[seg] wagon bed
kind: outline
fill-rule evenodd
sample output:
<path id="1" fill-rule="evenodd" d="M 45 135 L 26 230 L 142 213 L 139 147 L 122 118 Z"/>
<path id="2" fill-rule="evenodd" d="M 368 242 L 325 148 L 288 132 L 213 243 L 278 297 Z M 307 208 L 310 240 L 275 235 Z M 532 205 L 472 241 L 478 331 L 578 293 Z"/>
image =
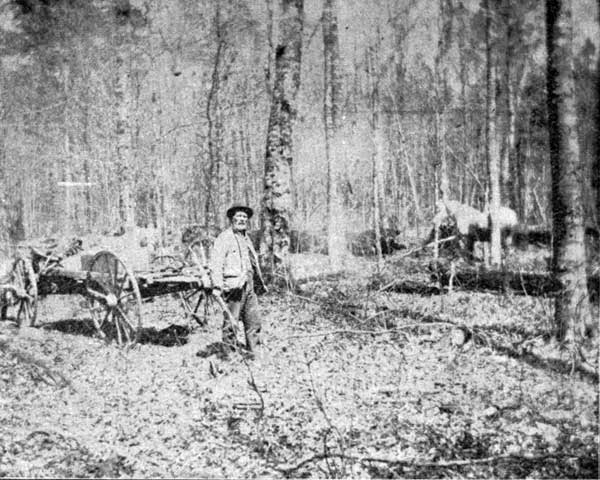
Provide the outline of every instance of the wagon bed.
<path id="1" fill-rule="evenodd" d="M 82 295 L 99 336 L 116 339 L 119 344 L 128 344 L 137 341 L 142 327 L 141 302 L 160 295 L 178 294 L 187 316 L 201 323 L 205 323 L 198 311 L 201 303 L 207 304 L 212 299 L 210 277 L 207 268 L 197 263 L 173 265 L 150 271 L 133 271 L 115 254 L 107 250 L 81 256 L 82 270 L 67 269 L 62 266 L 61 259 L 31 247 L 30 258 L 20 258 L 15 262 L 16 294 L 18 306 L 17 320 L 20 325 L 31 326 L 35 324 L 38 296 L 57 295 Z M 223 305 L 217 298 L 217 305 Z"/>
<path id="2" fill-rule="evenodd" d="M 141 297 L 145 299 L 157 296 L 172 294 L 191 289 L 203 289 L 203 283 L 200 277 L 189 274 L 166 274 L 162 272 L 154 272 L 134 271 L 134 275 L 137 282 Z M 67 270 L 59 270 L 46 273 L 38 278 L 38 293 L 43 296 L 53 294 L 66 295 L 75 294 L 86 295 L 86 281 L 98 281 L 106 277 L 102 273 Z"/>

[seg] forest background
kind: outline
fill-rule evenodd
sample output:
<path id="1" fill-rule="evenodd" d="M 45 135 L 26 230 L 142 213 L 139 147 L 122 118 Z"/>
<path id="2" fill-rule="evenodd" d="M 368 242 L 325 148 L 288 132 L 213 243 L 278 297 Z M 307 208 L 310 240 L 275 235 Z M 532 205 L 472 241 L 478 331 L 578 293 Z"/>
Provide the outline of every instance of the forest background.
<path id="1" fill-rule="evenodd" d="M 222 228 L 225 208 L 237 200 L 259 209 L 263 195 L 265 150 L 279 12 L 271 0 L 194 1 L 174 0 L 120 1 L 127 9 L 127 20 L 120 21 L 113 1 L 21 0 L 2 2 L 0 9 L 0 190 L 4 243 L 45 235 L 113 231 L 125 226 L 158 227 L 163 236 L 193 222 Z M 448 162 L 449 198 L 483 208 L 490 187 L 485 153 L 486 57 L 484 8 L 478 1 L 349 0 L 338 3 L 341 99 L 340 142 L 335 160 L 347 230 L 373 229 L 374 220 L 408 233 L 433 217 L 441 158 Z M 522 223 L 549 224 L 550 214 L 550 174 L 545 91 L 545 27 L 543 2 L 505 0 L 492 3 L 491 49 L 496 91 L 497 136 L 501 159 L 502 203 L 516 209 Z M 293 135 L 293 228 L 322 232 L 326 229 L 327 171 L 324 119 L 324 62 L 321 0 L 305 1 L 301 77 Z M 594 192 L 600 183 L 594 153 L 598 36 L 597 1 L 574 1 L 574 42 L 578 139 L 589 181 L 584 188 L 587 222 L 598 222 Z"/>

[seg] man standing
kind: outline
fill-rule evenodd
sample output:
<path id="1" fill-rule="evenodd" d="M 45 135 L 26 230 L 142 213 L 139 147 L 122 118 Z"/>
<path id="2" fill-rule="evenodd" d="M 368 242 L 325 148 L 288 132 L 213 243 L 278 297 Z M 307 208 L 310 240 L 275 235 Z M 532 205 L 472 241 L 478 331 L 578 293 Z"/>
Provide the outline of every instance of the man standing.
<path id="1" fill-rule="evenodd" d="M 261 322 L 258 311 L 258 303 L 255 289 L 260 292 L 266 290 L 258 262 L 258 257 L 247 233 L 248 223 L 253 214 L 253 210 L 247 206 L 235 205 L 228 209 L 226 215 L 230 222 L 230 227 L 223 231 L 215 240 L 210 263 L 214 289 L 213 293 L 218 296 L 222 294 L 235 321 L 241 320 L 244 326 L 247 352 L 253 352 L 260 343 Z M 224 320 L 222 329 L 223 343 L 232 351 L 236 346 L 236 339 L 232 320 L 224 312 Z"/>

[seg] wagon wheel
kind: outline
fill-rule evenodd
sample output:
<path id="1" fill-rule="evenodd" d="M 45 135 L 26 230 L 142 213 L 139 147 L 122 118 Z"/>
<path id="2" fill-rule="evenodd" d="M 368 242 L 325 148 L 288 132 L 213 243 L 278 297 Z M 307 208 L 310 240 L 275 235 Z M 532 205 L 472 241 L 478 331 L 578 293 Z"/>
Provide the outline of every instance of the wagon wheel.
<path id="1" fill-rule="evenodd" d="M 200 326 L 205 326 L 207 322 L 210 298 L 202 288 L 198 288 L 178 293 L 186 315 L 191 319 L 195 320 Z M 206 274 L 204 267 L 207 263 L 206 255 L 204 246 L 200 240 L 196 240 L 187 247 L 184 257 L 185 264 L 198 270 L 203 281 Z"/>
<path id="2" fill-rule="evenodd" d="M 107 334 L 115 338 L 119 344 L 132 344 L 138 340 L 142 325 L 141 320 L 141 297 L 137 281 L 132 272 L 116 255 L 108 251 L 100 251 L 91 259 L 86 285 L 88 304 L 93 322 L 101 337 L 105 338 Z"/>
<path id="3" fill-rule="evenodd" d="M 16 319 L 19 326 L 29 327 L 35 325 L 37 310 L 38 290 L 37 283 L 37 279 L 31 263 L 28 259 L 22 258 L 18 258 L 15 262 L 13 268 L 13 276 L 18 297 L 15 305 L 17 309 Z"/>
<path id="4" fill-rule="evenodd" d="M 203 289 L 191 289 L 180 293 L 179 296 L 181 303 L 186 315 L 191 319 L 195 320 L 200 326 L 206 326 L 210 301 L 209 297 Z"/>

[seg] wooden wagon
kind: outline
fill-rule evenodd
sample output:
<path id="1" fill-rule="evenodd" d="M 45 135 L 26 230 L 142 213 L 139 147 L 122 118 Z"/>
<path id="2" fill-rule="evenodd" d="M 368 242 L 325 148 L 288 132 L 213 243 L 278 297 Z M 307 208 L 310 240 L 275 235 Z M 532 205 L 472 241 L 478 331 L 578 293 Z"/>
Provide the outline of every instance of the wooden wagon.
<path id="1" fill-rule="evenodd" d="M 113 338 L 120 344 L 130 344 L 138 341 L 142 326 L 142 300 L 163 295 L 177 294 L 187 315 L 200 323 L 205 320 L 200 311 L 200 307 L 216 300 L 216 304 L 223 308 L 222 300 L 213 298 L 211 292 L 211 283 L 208 269 L 198 261 L 190 248 L 187 257 L 178 262 L 171 258 L 167 263 L 163 257 L 153 270 L 133 272 L 117 255 L 107 250 L 81 255 L 81 270 L 71 270 L 63 267 L 61 257 L 34 247 L 29 247 L 28 255 L 21 255 L 15 260 L 12 271 L 12 281 L 1 285 L 4 299 L 8 291 L 9 297 L 0 304 L 4 318 L 8 305 L 16 308 L 16 318 L 19 326 L 34 326 L 36 321 L 38 297 L 55 294 L 70 295 L 82 295 L 99 336 L 103 338 Z"/>

